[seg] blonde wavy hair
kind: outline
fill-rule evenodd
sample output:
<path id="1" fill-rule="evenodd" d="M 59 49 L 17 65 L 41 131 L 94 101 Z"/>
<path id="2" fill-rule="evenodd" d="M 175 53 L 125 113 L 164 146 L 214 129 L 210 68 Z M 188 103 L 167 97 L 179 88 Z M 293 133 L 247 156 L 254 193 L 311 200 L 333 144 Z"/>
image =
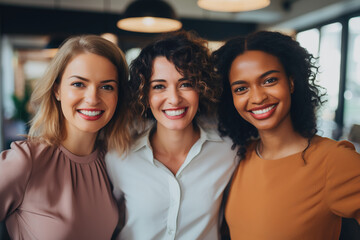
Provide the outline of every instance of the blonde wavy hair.
<path id="1" fill-rule="evenodd" d="M 62 76 L 66 67 L 72 58 L 82 53 L 92 53 L 104 57 L 114 64 L 117 70 L 119 83 L 118 92 L 118 100 L 116 109 L 112 118 L 107 125 L 100 130 L 98 134 L 96 144 L 100 144 L 107 149 L 116 149 L 119 153 L 123 153 L 129 148 L 130 142 L 130 138 L 128 112 L 127 106 L 129 101 L 128 92 L 128 68 L 124 54 L 118 47 L 109 41 L 99 36 L 93 35 L 74 36 L 66 40 L 50 63 L 43 77 L 37 81 L 31 97 L 31 104 L 37 112 L 30 122 L 31 126 L 28 135 L 29 140 L 39 140 L 44 141 L 50 145 L 59 145 L 66 137 L 66 132 L 64 128 L 64 118 L 60 104 L 56 99 L 54 91 L 55 84 L 59 84 Z"/>

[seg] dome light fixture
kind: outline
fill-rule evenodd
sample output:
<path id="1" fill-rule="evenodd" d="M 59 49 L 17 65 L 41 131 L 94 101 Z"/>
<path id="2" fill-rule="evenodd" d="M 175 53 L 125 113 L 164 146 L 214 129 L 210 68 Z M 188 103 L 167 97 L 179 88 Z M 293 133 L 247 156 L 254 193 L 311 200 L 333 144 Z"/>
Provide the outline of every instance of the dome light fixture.
<path id="1" fill-rule="evenodd" d="M 126 9 L 124 13 L 124 18 L 117 22 L 117 26 L 121 29 L 134 32 L 154 33 L 169 32 L 178 30 L 182 28 L 182 23 L 178 20 L 177 20 L 175 12 L 169 4 L 164 1 L 160 0 L 134 0 Z"/>
<path id="2" fill-rule="evenodd" d="M 198 0 L 197 5 L 201 8 L 212 11 L 225 12 L 235 12 L 250 11 L 259 9 L 267 7 L 270 3 L 270 0 L 221 0 L 223 1 L 215 0 Z"/>

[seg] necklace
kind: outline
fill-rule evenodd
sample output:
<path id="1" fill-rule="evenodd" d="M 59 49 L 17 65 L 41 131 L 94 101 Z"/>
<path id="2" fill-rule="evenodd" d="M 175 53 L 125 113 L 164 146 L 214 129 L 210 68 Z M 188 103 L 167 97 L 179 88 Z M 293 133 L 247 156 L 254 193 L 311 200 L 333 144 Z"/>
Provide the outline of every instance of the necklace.
<path id="1" fill-rule="evenodd" d="M 255 149 L 255 151 L 259 158 L 260 157 L 262 159 L 263 159 L 262 155 L 260 153 L 259 149 L 260 141 L 259 141 L 256 146 Z"/>

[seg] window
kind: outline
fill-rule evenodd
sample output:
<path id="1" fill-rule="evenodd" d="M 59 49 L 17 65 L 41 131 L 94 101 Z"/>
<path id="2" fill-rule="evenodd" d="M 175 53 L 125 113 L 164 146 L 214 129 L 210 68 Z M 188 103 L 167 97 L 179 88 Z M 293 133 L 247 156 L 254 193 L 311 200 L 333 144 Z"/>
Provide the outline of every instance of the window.
<path id="1" fill-rule="evenodd" d="M 339 22 L 326 25 L 320 28 L 320 37 L 319 60 L 319 73 L 318 78 L 320 85 L 326 89 L 327 97 L 326 96 L 327 102 L 323 106 L 320 112 L 321 120 L 319 120 L 319 129 L 323 131 L 323 135 L 327 137 L 331 137 L 332 131 L 336 128 L 336 124 L 334 122 L 335 117 L 335 113 L 338 107 L 339 92 L 340 76 L 341 54 L 341 36 L 342 26 Z"/>
<path id="2" fill-rule="evenodd" d="M 360 124 L 360 53 L 360 17 L 355 17 L 350 19 L 348 24 L 349 28 L 348 49 L 346 84 L 346 89 L 344 93 L 345 102 L 344 111 L 344 127 L 348 130 L 354 124 Z"/>
<path id="3" fill-rule="evenodd" d="M 327 93 L 326 97 L 327 101 L 321 108 L 318 120 L 318 125 L 319 133 L 317 134 L 327 137 L 331 137 L 333 130 L 337 127 L 334 121 L 335 117 L 335 113 L 338 107 L 340 76 L 341 48 L 341 43 L 342 25 L 338 22 L 322 26 L 319 30 L 315 28 L 297 33 L 297 39 L 301 45 L 308 50 L 308 52 L 314 55 L 314 57 L 318 57 L 319 74 L 318 74 L 317 79 L 320 86 L 324 87 Z"/>

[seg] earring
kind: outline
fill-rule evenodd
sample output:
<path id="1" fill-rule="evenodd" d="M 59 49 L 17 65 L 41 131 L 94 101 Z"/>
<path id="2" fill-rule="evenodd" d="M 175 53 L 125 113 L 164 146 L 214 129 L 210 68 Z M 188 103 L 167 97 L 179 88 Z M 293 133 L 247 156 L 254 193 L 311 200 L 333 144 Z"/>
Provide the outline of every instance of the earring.
<path id="1" fill-rule="evenodd" d="M 58 97 L 55 98 L 57 99 L 55 100 L 60 101 L 60 98 Z"/>

